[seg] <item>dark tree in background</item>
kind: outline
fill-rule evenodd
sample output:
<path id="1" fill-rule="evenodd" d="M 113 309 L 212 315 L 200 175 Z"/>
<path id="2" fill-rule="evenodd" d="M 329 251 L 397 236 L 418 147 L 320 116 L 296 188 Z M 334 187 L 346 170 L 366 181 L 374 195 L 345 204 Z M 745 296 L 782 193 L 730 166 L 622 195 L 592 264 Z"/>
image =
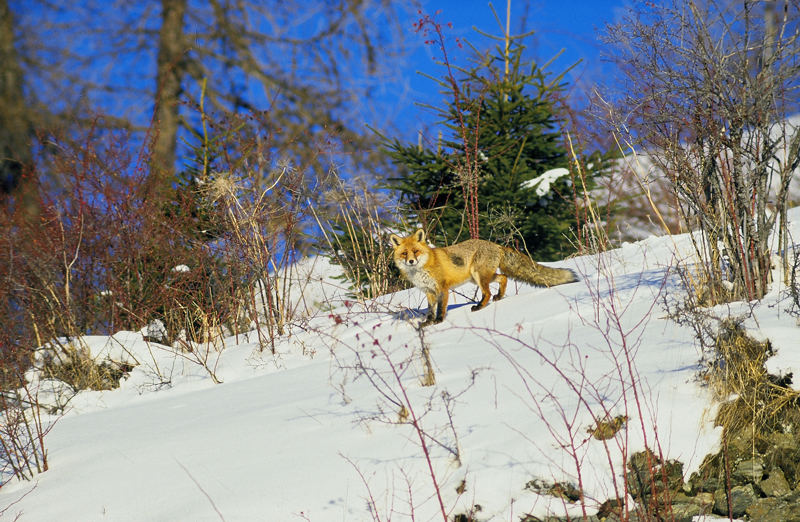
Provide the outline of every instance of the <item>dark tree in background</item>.
<path id="1" fill-rule="evenodd" d="M 321 152 L 341 152 L 358 162 L 374 159 L 367 144 L 370 138 L 355 120 L 352 111 L 368 94 L 344 83 L 354 76 L 367 78 L 381 71 L 381 63 L 376 57 L 376 48 L 386 55 L 391 53 L 389 46 L 397 34 L 392 24 L 394 6 L 389 3 L 374 1 L 349 1 L 333 4 L 322 2 L 273 2 L 213 0 L 201 3 L 184 0 L 162 0 L 160 32 L 157 41 L 156 112 L 152 162 L 167 178 L 176 164 L 175 150 L 180 144 L 179 124 L 199 125 L 192 108 L 199 103 L 202 84 L 210 112 L 238 112 L 267 111 L 265 132 L 270 134 L 277 156 L 288 158 L 298 164 L 314 164 L 318 173 L 324 174 L 324 160 L 320 161 Z M 117 33 L 115 37 L 121 41 L 141 40 L 148 29 L 144 24 L 127 34 Z M 137 10 L 120 1 L 118 6 L 123 17 L 134 19 Z"/>
<path id="2" fill-rule="evenodd" d="M 314 166 L 313 173 L 319 176 L 327 175 L 327 153 L 336 153 L 357 165 L 375 160 L 369 137 L 354 115 L 369 93 L 349 81 L 352 77 L 374 78 L 382 71 L 382 62 L 376 55 L 378 48 L 383 60 L 389 57 L 399 30 L 394 24 L 394 5 L 381 1 L 307 2 L 210 1 L 162 0 L 156 84 L 157 128 L 154 144 L 154 163 L 169 171 L 175 164 L 175 150 L 181 146 L 180 132 L 176 124 L 200 127 L 195 108 L 204 95 L 208 112 L 263 113 L 261 133 L 269 136 L 273 160 L 289 158 L 294 164 Z M 138 27 L 126 27 L 114 35 L 121 42 L 144 42 L 150 25 L 143 20 Z M 137 9 L 128 2 L 119 2 L 117 6 L 125 19 L 134 20 Z"/>
<path id="3" fill-rule="evenodd" d="M 188 60 L 188 42 L 184 32 L 184 18 L 187 0 L 162 0 L 161 28 L 159 33 L 156 68 L 156 81 L 154 121 L 156 134 L 153 140 L 151 163 L 151 183 L 157 187 L 168 186 L 176 161 L 176 151 L 178 135 L 181 97 Z"/>
<path id="4" fill-rule="evenodd" d="M 15 197 L 18 209 L 29 219 L 35 219 L 39 213 L 32 153 L 32 142 L 33 126 L 23 92 L 23 72 L 15 45 L 15 25 L 13 15 L 6 0 L 0 0 L 0 198 Z"/>
<path id="5" fill-rule="evenodd" d="M 253 0 L 164 0 L 149 2 L 90 0 L 83 2 L 36 0 L 2 0 L 9 3 L 16 31 L 3 31 L 2 39 L 16 36 L 29 106 L 65 116 L 35 127 L 69 127 L 77 125 L 115 130 L 125 128 L 148 140 L 152 186 L 169 187 L 174 181 L 173 174 L 184 167 L 183 158 L 198 144 L 192 141 L 201 124 L 197 108 L 204 95 L 208 114 L 259 114 L 260 133 L 268 143 L 269 160 L 286 159 L 297 165 L 308 166 L 309 175 L 326 176 L 330 163 L 353 165 L 364 170 L 378 162 L 373 135 L 362 126 L 371 89 L 384 80 L 389 61 L 401 52 L 399 19 L 396 4 L 379 0 L 261 2 Z"/>
<path id="6" fill-rule="evenodd" d="M 570 229 L 575 220 L 575 202 L 569 176 L 565 174 L 568 161 L 554 107 L 555 97 L 563 88 L 560 75 L 554 78 L 534 62 L 527 62 L 523 56 L 526 47 L 513 40 L 507 49 L 480 56 L 474 68 L 459 71 L 464 76 L 456 82 L 449 77 L 440 82 L 452 100 L 444 107 L 436 109 L 443 122 L 443 137 L 408 144 L 395 140 L 384 143 L 402 175 L 389 180 L 389 187 L 399 192 L 407 216 L 415 216 L 441 243 L 450 244 L 474 236 L 474 228 L 479 228 L 479 237 L 514 246 L 541 260 L 555 260 L 571 252 Z M 476 202 L 480 227 L 470 226 L 468 206 Z M 470 190 L 465 190 L 465 173 L 475 175 Z M 539 177 L 555 169 L 564 174 L 557 178 Z"/>
<path id="7" fill-rule="evenodd" d="M 771 249 L 787 254 L 786 215 L 790 183 L 800 163 L 800 127 L 787 116 L 797 113 L 800 82 L 800 8 L 796 1 L 765 2 L 676 1 L 636 4 L 622 22 L 607 29 L 607 42 L 614 46 L 614 57 L 625 76 L 616 107 L 604 109 L 618 131 L 631 132 L 631 139 L 643 145 L 674 190 L 681 218 L 689 228 L 701 231 L 700 240 L 694 243 L 704 277 L 696 290 L 703 301 L 714 303 L 736 299 L 760 299 L 767 291 L 771 276 Z"/>

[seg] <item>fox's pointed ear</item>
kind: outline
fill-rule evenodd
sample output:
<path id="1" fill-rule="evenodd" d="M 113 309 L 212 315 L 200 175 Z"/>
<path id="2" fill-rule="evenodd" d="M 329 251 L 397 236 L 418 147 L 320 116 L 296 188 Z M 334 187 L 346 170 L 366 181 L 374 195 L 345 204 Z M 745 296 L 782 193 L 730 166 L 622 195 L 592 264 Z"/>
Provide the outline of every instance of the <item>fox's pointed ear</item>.
<path id="1" fill-rule="evenodd" d="M 423 229 L 419 229 L 415 232 L 414 236 L 415 240 L 419 242 L 424 242 L 426 237 L 425 232 Z"/>
<path id="2" fill-rule="evenodd" d="M 391 234 L 389 237 L 390 242 L 396 247 L 401 245 L 402 240 L 400 237 L 395 234 Z"/>

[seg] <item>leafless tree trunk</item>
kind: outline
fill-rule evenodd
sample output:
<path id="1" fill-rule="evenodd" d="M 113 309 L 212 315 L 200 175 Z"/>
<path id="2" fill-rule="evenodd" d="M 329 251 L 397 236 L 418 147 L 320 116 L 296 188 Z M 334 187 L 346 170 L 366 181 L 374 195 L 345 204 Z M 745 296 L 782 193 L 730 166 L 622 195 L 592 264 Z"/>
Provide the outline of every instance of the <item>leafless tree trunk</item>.
<path id="1" fill-rule="evenodd" d="M 88 45 L 73 53 L 74 68 L 86 74 L 70 79 L 81 91 L 105 100 L 117 100 L 139 130 L 153 117 L 151 140 L 152 186 L 168 187 L 180 156 L 187 152 L 181 137 L 196 145 L 193 130 L 200 128 L 197 108 L 202 90 L 207 114 L 234 113 L 257 114 L 262 136 L 269 136 L 274 161 L 279 158 L 313 167 L 306 170 L 325 177 L 331 150 L 350 162 L 373 166 L 381 156 L 374 145 L 374 134 L 364 129 L 353 116 L 353 108 L 366 106 L 370 86 L 393 73 L 387 69 L 402 31 L 396 11 L 405 8 L 387 0 L 345 0 L 337 3 L 320 0 L 265 2 L 254 0 L 212 0 L 190 4 L 187 0 L 162 0 L 158 2 L 87 0 L 80 5 L 63 8 L 79 27 L 85 28 Z M 142 73 L 149 75 L 156 86 L 154 113 L 150 113 L 141 87 Z M 48 14 L 47 26 L 58 32 L 63 25 L 62 14 Z M 123 63 L 137 63 L 140 74 L 119 67 Z M 142 68 L 151 56 L 157 59 L 154 70 Z"/>
<path id="2" fill-rule="evenodd" d="M 0 197 L 4 198 L 13 195 L 17 207 L 27 219 L 35 219 L 39 214 L 39 203 L 31 147 L 32 128 L 26 110 L 26 105 L 23 93 L 23 73 L 15 47 L 14 36 L 14 22 L 7 0 L 0 0 Z"/>
<path id="3" fill-rule="evenodd" d="M 187 59 L 187 47 L 183 30 L 187 0 L 162 0 L 162 23 L 159 35 L 157 59 L 155 121 L 151 163 L 152 167 L 151 182 L 154 187 L 163 188 L 168 182 L 174 170 L 176 158 L 176 148 L 179 125 L 179 105 Z"/>
<path id="4" fill-rule="evenodd" d="M 628 129 L 646 148 L 675 190 L 683 220 L 702 235 L 695 248 L 703 262 L 704 294 L 710 303 L 734 299 L 760 299 L 768 289 L 772 250 L 785 251 L 785 246 L 771 244 L 777 219 L 785 215 L 789 185 L 799 161 L 800 131 L 786 116 L 797 111 L 800 68 L 800 47 L 798 40 L 799 13 L 797 1 L 764 2 L 688 1 L 673 0 L 663 5 L 643 3 L 620 23 L 608 28 L 607 35 L 616 52 L 615 58 L 627 78 L 621 102 L 610 112 L 618 129 Z"/>

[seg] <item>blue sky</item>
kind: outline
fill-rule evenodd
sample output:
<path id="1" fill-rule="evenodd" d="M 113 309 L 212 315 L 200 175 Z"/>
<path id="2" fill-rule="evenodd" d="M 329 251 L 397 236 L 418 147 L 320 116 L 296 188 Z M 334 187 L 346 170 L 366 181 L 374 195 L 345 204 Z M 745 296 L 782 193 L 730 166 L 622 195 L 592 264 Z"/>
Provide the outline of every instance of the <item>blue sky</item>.
<path id="1" fill-rule="evenodd" d="M 416 103 L 441 104 L 442 98 L 434 81 L 417 73 L 421 71 L 439 78 L 445 71 L 433 62 L 438 50 L 423 43 L 424 37 L 414 31 L 413 22 L 419 18 L 417 10 L 435 17 L 443 24 L 453 24 L 445 30 L 451 62 L 466 65 L 467 52 L 456 47 L 455 38 L 465 38 L 481 49 L 487 48 L 488 42 L 474 31 L 475 27 L 492 34 L 501 34 L 487 0 L 413 0 L 408 3 L 396 0 L 398 14 L 397 27 L 403 34 L 408 53 L 397 63 L 387 56 L 384 65 L 389 74 L 377 79 L 360 78 L 357 66 L 351 80 L 355 86 L 367 81 L 373 88 L 374 98 L 366 101 L 353 115 L 355 125 L 371 126 L 404 140 L 414 140 L 418 131 L 427 128 L 435 117 Z M 564 48 L 564 54 L 549 68 L 553 72 L 560 72 L 581 59 L 580 63 L 566 78 L 576 91 L 575 98 L 579 104 L 580 95 L 596 83 L 608 80 L 612 67 L 600 61 L 601 47 L 597 39 L 598 29 L 615 20 L 629 0 L 512 0 L 512 33 L 534 30 L 535 34 L 526 41 L 534 59 L 542 64 Z M 96 101 L 99 109 L 117 116 L 130 116 L 142 126 L 148 126 L 152 112 L 151 92 L 154 84 L 155 54 L 150 47 L 148 54 L 130 50 L 124 57 L 113 53 L 101 56 L 78 74 L 96 76 L 98 82 L 113 85 L 135 86 L 140 94 L 98 92 Z M 148 21 L 150 32 L 155 32 L 160 21 L 158 2 L 141 2 L 130 12 L 140 21 Z M 104 46 L 87 36 L 70 32 L 63 44 L 77 50 Z M 31 25 L 42 15 L 40 5 L 33 12 L 25 1 L 12 0 L 12 8 Z M 48 17 L 62 21 L 78 15 L 82 9 L 73 4 L 55 2 L 64 6 L 60 14 L 47 13 Z M 98 17 L 89 13 L 88 20 L 102 24 L 111 24 L 112 13 L 101 13 Z M 504 22 L 506 0 L 496 0 L 494 7 Z M 254 83 L 254 100 L 263 95 L 263 86 Z M 58 93 L 48 93 L 44 99 L 61 102 Z M 45 86 L 39 82 L 36 89 L 45 90 Z M 187 34 L 192 35 L 191 27 L 187 27 Z"/>
<path id="2" fill-rule="evenodd" d="M 536 33 L 527 40 L 528 46 L 537 62 L 544 63 L 563 49 L 563 53 L 550 67 L 551 72 L 558 73 L 580 60 L 580 64 L 569 73 L 567 79 L 574 89 L 582 91 L 607 78 L 614 68 L 601 60 L 602 49 L 597 37 L 605 24 L 616 21 L 629 0 L 563 0 L 531 1 L 526 10 L 523 2 L 512 0 L 511 23 L 512 34 L 532 30 Z M 393 88 L 402 94 L 387 106 L 387 112 L 382 115 L 387 120 L 395 120 L 396 129 L 403 134 L 414 133 L 432 119 L 414 103 L 435 103 L 440 99 L 435 82 L 417 73 L 421 71 L 437 77 L 441 76 L 443 69 L 434 63 L 435 48 L 422 44 L 423 36 L 413 34 L 413 28 L 409 28 L 408 43 L 418 45 L 417 49 L 409 57 Z M 465 38 L 481 49 L 488 43 L 472 27 L 493 34 L 499 34 L 500 30 L 486 0 L 433 0 L 420 2 L 422 11 L 432 15 L 438 11 L 437 20 L 444 24 L 452 22 L 452 28 L 446 30 L 446 35 L 452 37 L 448 51 L 452 60 L 463 63 L 467 55 L 456 47 L 454 37 Z M 492 4 L 504 23 L 506 1 L 500 0 Z M 574 94 L 580 100 L 580 91 Z M 380 122 L 372 123 L 381 127 Z"/>

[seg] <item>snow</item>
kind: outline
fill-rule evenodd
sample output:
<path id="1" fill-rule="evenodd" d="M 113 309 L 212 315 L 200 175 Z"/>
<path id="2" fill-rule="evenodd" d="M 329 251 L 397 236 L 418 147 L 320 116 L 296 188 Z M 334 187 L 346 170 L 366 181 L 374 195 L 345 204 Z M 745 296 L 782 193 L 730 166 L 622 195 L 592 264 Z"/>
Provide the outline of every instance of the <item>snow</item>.
<path id="1" fill-rule="evenodd" d="M 550 185 L 561 177 L 569 174 L 569 170 L 565 168 L 556 168 L 547 171 L 536 177 L 521 184 L 521 188 L 536 188 L 536 192 L 537 196 L 542 197 L 550 192 Z"/>
<path id="2" fill-rule="evenodd" d="M 315 276 L 303 287 L 295 280 L 290 301 L 307 322 L 277 342 L 274 354 L 260 344 L 255 331 L 229 338 L 187 354 L 145 339 L 141 332 L 120 332 L 111 337 L 89 336 L 70 342 L 95 357 L 138 364 L 116 391 L 81 391 L 45 421 L 55 423 L 46 439 L 50 469 L 29 481 L 8 481 L 0 490 L 0 507 L 11 520 L 31 521 L 306 520 L 441 520 L 441 510 L 414 419 L 423 431 L 443 505 L 450 517 L 480 504 L 480 520 L 517 520 L 522 514 L 581 513 L 580 507 L 525 488 L 530 480 L 581 483 L 591 507 L 614 495 L 614 480 L 621 480 L 624 453 L 659 447 L 666 457 L 683 461 L 686 478 L 720 442 L 709 390 L 696 378 L 701 356 L 692 331 L 671 321 L 663 303 L 682 291 L 674 268 L 678 260 L 692 259 L 689 236 L 652 237 L 600 255 L 579 257 L 553 264 L 575 270 L 582 281 L 549 289 L 510 284 L 506 298 L 474 314 L 467 305 L 474 296 L 469 285 L 453 295 L 445 322 L 418 332 L 414 325 L 425 312 L 423 292 L 412 289 L 377 299 L 366 306 L 346 302 L 335 267 L 319 258 L 304 261 L 295 273 Z M 768 364 L 781 373 L 799 369 L 797 325 L 785 289 L 777 285 L 760 304 L 732 304 L 730 314 L 753 309 L 748 329 L 771 340 L 778 354 Z M 627 427 L 605 443 L 586 433 L 598 417 L 628 416 Z M 57 386 L 29 375 L 46 400 L 56 400 Z M 422 342 L 428 348 L 436 385 L 426 387 Z M 51 356 L 58 343 L 40 349 L 37 357 Z M 800 211 L 790 214 L 797 234 Z"/>

